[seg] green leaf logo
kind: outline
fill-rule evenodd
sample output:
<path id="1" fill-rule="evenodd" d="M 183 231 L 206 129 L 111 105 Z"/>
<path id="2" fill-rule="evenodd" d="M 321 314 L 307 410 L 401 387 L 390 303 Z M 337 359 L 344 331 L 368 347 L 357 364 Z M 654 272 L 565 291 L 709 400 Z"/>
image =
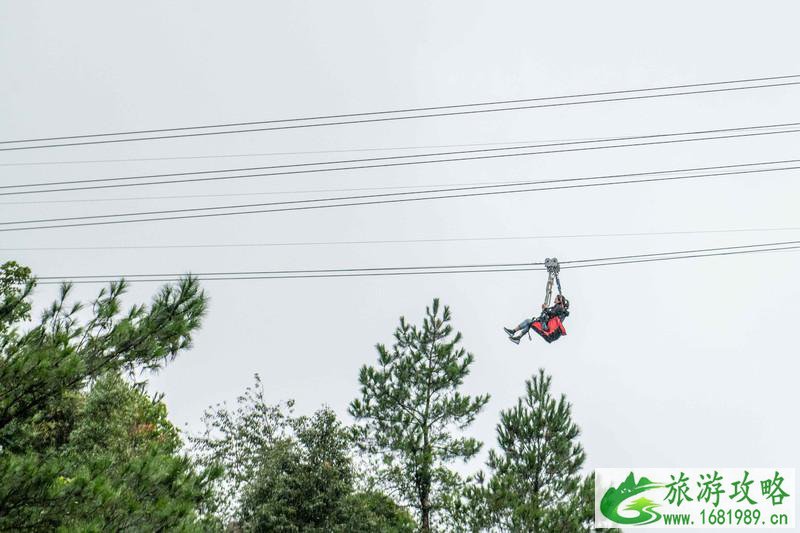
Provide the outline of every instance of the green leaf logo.
<path id="1" fill-rule="evenodd" d="M 660 505 L 643 496 L 628 503 L 624 510 L 637 512 L 636 516 L 622 516 L 619 512 L 621 506 L 633 497 L 649 490 L 663 487 L 663 484 L 651 481 L 645 477 L 641 477 L 636 483 L 633 472 L 631 472 L 624 482 L 617 487 L 610 487 L 603 496 L 600 503 L 600 511 L 607 518 L 619 524 L 630 525 L 644 525 L 653 523 L 660 520 L 661 516 L 655 509 Z"/>

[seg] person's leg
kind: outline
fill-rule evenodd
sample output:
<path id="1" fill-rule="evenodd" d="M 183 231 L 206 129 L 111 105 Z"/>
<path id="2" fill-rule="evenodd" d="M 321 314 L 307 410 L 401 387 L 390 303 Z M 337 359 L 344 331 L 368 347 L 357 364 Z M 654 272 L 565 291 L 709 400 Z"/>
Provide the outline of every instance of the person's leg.
<path id="1" fill-rule="evenodd" d="M 514 335 L 520 331 L 526 331 L 529 329 L 532 322 L 531 320 L 526 319 L 513 329 L 505 327 L 503 328 L 506 333 L 510 336 Z"/>
<path id="2" fill-rule="evenodd" d="M 512 335 L 512 338 L 521 339 L 524 335 L 528 333 L 532 323 L 532 320 L 526 319 L 518 325 L 517 329 L 514 331 L 514 335 Z"/>

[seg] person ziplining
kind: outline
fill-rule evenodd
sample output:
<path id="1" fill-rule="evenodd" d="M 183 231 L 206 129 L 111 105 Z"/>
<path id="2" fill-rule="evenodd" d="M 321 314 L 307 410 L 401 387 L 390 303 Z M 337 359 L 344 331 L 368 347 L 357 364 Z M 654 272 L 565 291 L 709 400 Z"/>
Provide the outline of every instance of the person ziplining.
<path id="1" fill-rule="evenodd" d="M 569 301 L 563 296 L 559 277 L 560 267 L 557 258 L 547 258 L 544 263 L 548 273 L 548 278 L 545 297 L 541 313 L 538 317 L 527 319 L 522 322 L 515 328 L 503 328 L 509 339 L 517 345 L 527 333 L 530 339 L 530 331 L 532 330 L 539 334 L 546 342 L 551 343 L 567 333 L 562 322 L 569 314 Z M 552 306 L 550 305 L 554 279 L 558 288 L 558 293 Z"/>

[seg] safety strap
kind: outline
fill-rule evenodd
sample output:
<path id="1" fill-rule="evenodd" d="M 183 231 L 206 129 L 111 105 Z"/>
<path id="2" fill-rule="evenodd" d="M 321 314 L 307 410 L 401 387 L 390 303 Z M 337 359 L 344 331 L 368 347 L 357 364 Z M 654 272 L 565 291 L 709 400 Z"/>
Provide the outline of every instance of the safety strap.
<path id="1" fill-rule="evenodd" d="M 548 276 L 548 281 L 546 287 L 546 293 L 544 303 L 544 307 L 550 307 L 551 300 L 552 296 L 552 291 L 554 274 L 551 271 Z"/>
<path id="2" fill-rule="evenodd" d="M 552 295 L 553 280 L 555 279 L 558 288 L 559 296 L 562 292 L 560 281 L 558 275 L 560 268 L 557 258 L 546 258 L 544 263 L 548 273 L 548 280 L 546 288 L 545 302 L 544 303 L 545 307 L 550 307 Z"/>

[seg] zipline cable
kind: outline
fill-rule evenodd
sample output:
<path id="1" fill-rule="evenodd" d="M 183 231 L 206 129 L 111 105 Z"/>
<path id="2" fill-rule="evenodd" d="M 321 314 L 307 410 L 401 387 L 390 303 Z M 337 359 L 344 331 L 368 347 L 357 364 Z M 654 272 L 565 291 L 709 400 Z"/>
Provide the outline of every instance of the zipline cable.
<path id="1" fill-rule="evenodd" d="M 755 248 L 794 245 L 800 245 L 800 240 L 793 240 L 791 241 L 785 241 L 765 243 L 716 247 L 695 249 L 678 251 L 662 252 L 607 257 L 588 259 L 584 259 L 561 261 L 559 265 L 566 265 L 573 266 L 582 263 L 590 263 L 656 257 L 680 254 L 689 254 L 702 253 Z M 568 266 L 563 266 L 563 268 L 568 268 Z"/>
<path id="2" fill-rule="evenodd" d="M 772 135 L 800 132 L 800 128 L 785 130 L 756 132 L 694 138 L 652 141 L 606 146 L 597 146 L 570 148 L 563 148 L 552 150 L 506 154 L 496 154 L 471 157 L 462 157 L 422 161 L 407 161 L 331 168 L 309 169 L 231 176 L 218 176 L 137 183 L 98 185 L 83 187 L 68 187 L 28 191 L 0 192 L 0 196 L 106 189 L 114 188 L 159 185 L 169 185 L 181 183 L 214 181 L 274 176 L 296 175 L 323 172 L 329 172 L 439 163 L 549 154 L 658 145 L 691 142 Z M 117 178 L 104 178 L 97 181 L 148 179 L 156 175 L 149 176 L 136 176 Z M 232 170 L 183 172 L 181 175 L 191 175 L 234 171 Z M 719 132 L 746 129 L 771 128 L 775 125 L 717 130 L 709 130 Z M 10 188 L 19 188 L 36 186 L 19 184 L 3 187 Z M 688 135 L 691 133 L 679 133 L 677 134 L 662 134 L 658 136 Z M 66 184 L 72 182 L 60 182 Z"/>
<path id="3" fill-rule="evenodd" d="M 513 263 L 471 264 L 424 266 L 379 267 L 287 270 L 222 272 L 202 272 L 193 274 L 199 276 L 261 275 L 280 274 L 343 273 L 356 272 L 370 272 L 402 270 L 423 270 L 428 269 L 444 270 L 474 268 L 489 268 L 535 266 L 544 266 L 544 262 L 528 262 Z M 800 245 L 800 240 L 764 243 L 704 248 L 663 252 L 573 260 L 560 262 L 561 265 L 571 265 L 581 263 L 590 263 L 686 254 L 704 253 L 733 250 L 794 245 Z M 144 277 L 162 277 L 175 276 L 175 274 L 155 273 L 157 274 L 127 274 L 116 276 L 130 279 Z M 114 275 L 81 275 L 69 277 L 73 279 L 112 278 Z M 36 279 L 59 279 L 55 276 L 41 276 Z"/>
<path id="4" fill-rule="evenodd" d="M 312 210 L 397 203 L 499 195 L 544 191 L 681 180 L 690 180 L 711 177 L 786 171 L 800 169 L 800 164 L 784 167 L 698 174 L 596 183 L 586 183 L 548 187 L 539 187 L 515 190 L 488 191 L 407 198 L 395 198 L 399 196 L 428 194 L 481 189 L 595 180 L 680 172 L 675 170 L 643 173 L 534 181 L 509 185 L 494 185 L 441 189 L 433 191 L 386 193 L 381 194 L 250 204 L 129 213 L 124 213 L 16 221 L 0 222 L 0 226 L 76 220 L 92 220 L 118 217 L 145 216 L 149 217 L 123 220 L 103 220 L 99 221 L 2 228 L 0 232 L 92 226 L 131 223 L 190 219 L 240 215 Z M 347 201 L 342 203 L 319 205 L 295 205 L 328 201 Z M 207 212 L 208 210 L 235 209 L 249 209 L 245 211 Z M 291 206 L 268 209 L 250 209 L 256 207 L 278 205 Z M 188 212 L 193 214 L 170 216 L 149 216 L 153 215 L 174 214 Z M 368 201 L 348 201 L 365 199 Z M 369 198 L 383 198 L 375 200 Z"/>
<path id="5" fill-rule="evenodd" d="M 192 275 L 203 281 L 316 278 L 386 276 L 465 273 L 514 272 L 537 270 L 544 270 L 543 263 L 524 263 L 475 264 L 440 266 L 380 267 L 301 270 L 287 270 L 197 273 Z M 574 260 L 562 268 L 583 268 L 673 260 L 795 250 L 800 249 L 800 241 L 785 241 L 781 242 L 710 248 L 590 259 Z M 67 278 L 77 283 L 106 283 L 123 277 L 127 282 L 163 282 L 176 281 L 185 275 L 179 274 L 133 274 L 131 275 L 118 275 L 74 276 Z M 36 279 L 43 280 L 40 284 L 56 284 L 64 276 L 43 276 Z"/>
<path id="6" fill-rule="evenodd" d="M 24 150 L 141 141 L 208 136 L 294 129 L 427 118 L 520 110 L 659 98 L 791 86 L 800 84 L 799 75 L 779 76 L 633 89 L 533 98 L 413 108 L 319 116 L 182 127 L 46 137 L 0 141 L 1 145 L 83 139 L 96 139 L 64 143 L 0 148 L 0 151 Z M 105 139 L 105 137 L 186 131 L 217 128 L 265 125 L 272 124 L 272 126 L 221 131 L 210 131 L 118 139 Z M 669 93 L 614 97 L 619 95 L 678 89 L 695 89 Z M 511 104 L 527 104 L 485 109 L 465 109 L 457 111 L 447 111 L 451 109 Z M 702 89 L 716 85 L 727 85 L 769 81 L 774 83 Z M 595 99 L 570 102 L 530 103 L 552 100 L 563 100 L 573 98 L 591 98 Z M 296 124 L 302 122 L 335 119 L 350 119 L 308 124 Z M 374 116 L 379 115 L 394 115 L 402 113 L 424 113 L 415 115 L 391 116 Z M 612 96 L 608 98 L 594 98 L 600 96 Z"/>
<path id="7" fill-rule="evenodd" d="M 697 258 L 736 255 L 766 252 L 775 252 L 796 250 L 800 250 L 800 245 L 796 246 L 791 246 L 771 248 L 744 250 L 706 254 L 682 255 L 667 257 L 662 257 L 626 260 L 590 264 L 572 265 L 569 267 L 563 267 L 572 269 L 631 264 L 646 263 L 650 262 Z"/>

